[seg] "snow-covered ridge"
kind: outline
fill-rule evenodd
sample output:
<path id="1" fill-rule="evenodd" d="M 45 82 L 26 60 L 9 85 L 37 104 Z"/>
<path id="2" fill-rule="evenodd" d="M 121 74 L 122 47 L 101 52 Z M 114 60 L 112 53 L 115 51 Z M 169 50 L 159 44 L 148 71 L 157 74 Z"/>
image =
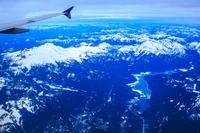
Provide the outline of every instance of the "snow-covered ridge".
<path id="1" fill-rule="evenodd" d="M 185 51 L 186 47 L 177 42 L 171 42 L 170 40 L 166 39 L 163 40 L 150 40 L 146 41 L 141 44 L 140 44 L 133 46 L 125 46 L 120 48 L 119 51 L 122 52 L 127 52 L 134 51 L 136 56 L 142 54 L 140 53 L 147 54 L 151 54 L 149 53 L 157 55 L 161 54 L 170 55 L 177 54 L 181 55 L 185 54 Z"/>
<path id="2" fill-rule="evenodd" d="M 4 132 L 9 130 L 11 128 L 17 126 L 21 126 L 23 125 L 23 121 L 22 119 L 23 115 L 21 111 L 24 110 L 22 111 L 26 110 L 26 111 L 31 113 L 35 113 L 39 108 L 39 107 L 31 101 L 33 100 L 27 97 L 22 97 L 21 99 L 15 100 L 11 100 L 7 101 L 4 105 L 0 105 L 0 132 Z"/>
<path id="3" fill-rule="evenodd" d="M 47 93 L 44 91 L 38 91 L 33 89 L 32 86 L 28 91 L 27 89 L 29 88 L 24 88 L 24 90 L 28 92 L 31 88 L 36 92 L 36 95 L 33 97 L 32 98 L 28 96 L 20 97 L 18 99 L 8 100 L 3 103 L 5 104 L 1 104 L 0 107 L 0 132 L 4 132 L 8 131 L 12 128 L 18 126 L 23 127 L 24 121 L 23 123 L 24 111 L 34 114 L 37 113 L 38 110 L 41 110 L 40 111 L 46 106 L 43 100 L 45 100 L 42 98 L 46 98 L 53 97 L 57 94 L 51 93 L 52 92 L 57 91 L 55 92 L 62 91 L 67 91 L 74 92 L 78 92 L 78 90 L 73 89 L 69 88 L 65 88 L 60 85 L 52 84 L 41 82 L 40 82 L 36 79 L 34 79 L 34 81 L 49 87 L 50 89 L 51 90 Z"/>
<path id="4" fill-rule="evenodd" d="M 25 49 L 22 51 L 11 52 L 5 53 L 3 54 L 5 59 L 11 59 L 12 63 L 10 68 L 15 70 L 17 74 L 22 68 L 26 68 L 30 70 L 32 66 L 39 66 L 43 65 L 50 64 L 56 65 L 59 62 L 63 62 L 69 65 L 72 61 L 76 61 L 81 63 L 84 59 L 89 59 L 90 57 L 99 56 L 105 56 L 109 54 L 109 56 L 119 55 L 121 53 L 126 53 L 124 54 L 131 52 L 136 56 L 146 55 L 150 54 L 159 55 L 170 55 L 181 56 L 185 54 L 187 49 L 197 50 L 200 54 L 200 47 L 199 43 L 195 42 L 190 44 L 189 46 L 185 46 L 180 43 L 175 41 L 171 41 L 170 39 L 164 39 L 158 40 L 145 38 L 148 39 L 140 44 L 130 45 L 113 45 L 113 46 L 107 43 L 100 43 L 100 44 L 96 46 L 92 46 L 92 43 L 90 43 L 84 42 L 80 43 L 79 47 L 73 47 L 65 48 L 58 46 L 57 46 L 52 43 L 45 43 L 45 44 L 38 47 L 34 47 L 30 49 Z M 115 49 L 116 52 L 118 52 L 117 54 L 109 53 L 110 49 Z M 12 67 L 12 64 L 16 64 L 17 66 Z M 113 57 L 116 58 L 120 58 L 118 57 Z"/>
<path id="5" fill-rule="evenodd" d="M 37 43 L 42 43 L 40 44 L 49 43 L 54 43 L 56 42 L 61 43 L 80 42 L 80 41 L 91 42 L 100 41 L 105 42 L 109 41 L 126 42 L 135 41 L 143 43 L 144 42 L 150 40 L 157 40 L 168 39 L 172 41 L 181 42 L 185 42 L 185 38 L 179 37 L 175 35 L 171 35 L 164 32 L 166 31 L 155 32 L 157 33 L 153 34 L 150 33 L 146 30 L 142 29 L 138 31 L 136 29 L 126 28 L 121 28 L 119 29 L 102 30 L 98 32 L 96 32 L 82 33 L 81 36 L 72 37 L 66 36 L 59 36 L 58 38 L 54 38 L 41 40 L 36 40 Z"/>
<path id="6" fill-rule="evenodd" d="M 144 33 L 140 34 L 132 33 L 127 33 L 126 31 L 122 32 L 117 32 L 117 34 L 115 33 L 109 33 L 109 31 L 106 31 L 110 34 L 101 35 L 99 39 L 102 41 L 111 40 L 123 42 L 127 42 L 134 41 L 140 42 L 142 43 L 146 41 L 155 41 L 159 39 L 160 40 L 167 39 L 171 41 L 181 42 L 185 42 L 185 39 L 183 38 L 178 37 L 170 35 L 167 34 L 162 32 L 157 32 L 159 33 L 153 34 L 145 33 L 145 30 Z"/>
<path id="7" fill-rule="evenodd" d="M 26 50 L 28 49 L 26 49 L 22 51 L 18 51 L 13 53 L 5 53 L 5 58 L 9 58 L 12 59 L 13 63 L 14 63 L 18 64 L 20 68 L 27 68 L 29 71 L 31 68 L 31 66 L 43 65 L 48 64 L 52 64 L 56 65 L 57 62 L 64 62 L 69 63 L 72 61 L 82 62 L 83 59 L 87 59 L 92 56 L 108 52 L 107 50 L 110 45 L 105 43 L 100 44 L 97 46 L 91 47 L 93 46 L 81 46 L 76 48 L 74 47 L 67 48 L 63 48 L 59 46 L 55 46 L 54 44 L 50 43 L 46 43 L 46 44 L 36 47 Z"/>

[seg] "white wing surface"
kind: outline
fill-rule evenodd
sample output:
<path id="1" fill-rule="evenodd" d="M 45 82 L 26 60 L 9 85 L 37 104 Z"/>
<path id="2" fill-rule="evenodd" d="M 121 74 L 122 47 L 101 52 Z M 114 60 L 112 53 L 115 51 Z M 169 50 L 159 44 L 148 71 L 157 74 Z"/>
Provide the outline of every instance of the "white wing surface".
<path id="1" fill-rule="evenodd" d="M 21 28 L 22 25 L 24 25 L 37 22 L 43 20 L 51 18 L 58 16 L 63 15 L 67 16 L 70 20 L 71 18 L 71 10 L 75 7 L 73 6 L 63 12 L 62 13 L 58 13 L 50 14 L 34 17 L 27 19 L 16 21 L 0 24 L 0 33 L 7 34 L 17 34 L 27 32 L 31 31 L 28 29 Z"/>

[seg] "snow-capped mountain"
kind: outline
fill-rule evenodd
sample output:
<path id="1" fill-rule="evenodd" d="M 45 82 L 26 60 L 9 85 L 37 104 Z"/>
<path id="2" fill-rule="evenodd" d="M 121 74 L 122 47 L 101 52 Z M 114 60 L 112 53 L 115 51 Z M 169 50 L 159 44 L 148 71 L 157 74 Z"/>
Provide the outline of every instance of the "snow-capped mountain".
<path id="1" fill-rule="evenodd" d="M 20 68 L 27 68 L 29 71 L 31 68 L 31 66 L 34 66 L 50 64 L 56 65 L 57 62 L 63 62 L 68 64 L 72 61 L 76 61 L 81 63 L 83 59 L 90 59 L 90 57 L 105 56 L 111 55 L 114 59 L 119 57 L 114 57 L 121 53 L 127 54 L 130 52 L 134 53 L 135 57 L 140 56 L 147 55 L 151 54 L 157 56 L 162 55 L 166 55 L 181 56 L 186 54 L 186 50 L 197 50 L 198 53 L 199 51 L 199 43 L 194 42 L 189 45 L 188 47 L 178 42 L 167 39 L 158 40 L 152 39 L 148 39 L 148 40 L 141 43 L 142 44 L 126 45 L 112 45 L 105 42 L 100 44 L 96 46 L 91 46 L 93 45 L 83 42 L 82 42 L 80 46 L 76 47 L 72 47 L 64 48 L 60 46 L 57 46 L 52 43 L 47 43 L 38 47 L 34 47 L 32 48 L 14 52 L 8 52 L 3 54 L 5 60 L 10 59 L 12 63 L 13 64 L 17 64 L 19 69 Z M 114 50 L 118 52 L 117 53 L 113 53 L 110 51 Z M 13 68 L 11 69 L 17 69 L 15 68 L 11 67 Z"/>
<path id="2" fill-rule="evenodd" d="M 129 133 L 136 132 L 140 133 L 148 130 L 155 133 L 169 131 L 164 128 L 176 125 L 179 128 L 190 126 L 191 132 L 199 128 L 200 113 L 199 108 L 200 103 L 199 90 L 199 77 L 200 51 L 199 38 L 200 32 L 199 27 L 182 25 L 162 24 L 133 24 L 132 21 L 125 20 L 114 23 L 109 21 L 106 23 L 88 23 L 54 27 L 50 25 L 34 26 L 32 32 L 25 34 L 13 36 L 8 36 L 0 35 L 1 40 L 0 69 L 0 132 L 70 132 L 74 133 L 97 132 Z M 184 124 L 179 126 L 180 121 Z M 174 123 L 175 119 L 179 120 Z"/>

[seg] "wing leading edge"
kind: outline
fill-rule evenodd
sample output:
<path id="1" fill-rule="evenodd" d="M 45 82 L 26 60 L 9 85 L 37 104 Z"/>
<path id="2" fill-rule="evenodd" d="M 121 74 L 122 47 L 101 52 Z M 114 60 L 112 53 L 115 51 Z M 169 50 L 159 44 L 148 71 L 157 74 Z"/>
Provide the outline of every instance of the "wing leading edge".
<path id="1" fill-rule="evenodd" d="M 47 19 L 62 15 L 64 15 L 70 19 L 71 19 L 71 10 L 75 7 L 73 6 L 63 12 L 62 13 L 58 13 L 50 14 L 34 17 L 27 19 L 16 21 L 6 23 L 2 24 L 0 24 L 0 33 L 7 34 L 17 34 L 31 31 L 28 29 L 20 28 L 20 26 L 33 23 Z"/>

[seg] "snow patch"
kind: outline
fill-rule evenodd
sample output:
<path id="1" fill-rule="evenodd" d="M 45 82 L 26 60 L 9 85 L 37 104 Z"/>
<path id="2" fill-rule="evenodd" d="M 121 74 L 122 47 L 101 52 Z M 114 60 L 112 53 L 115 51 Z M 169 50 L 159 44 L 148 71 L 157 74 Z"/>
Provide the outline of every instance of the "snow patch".
<path id="1" fill-rule="evenodd" d="M 74 78 L 75 76 L 75 74 L 73 73 L 69 73 L 67 76 L 67 78 Z"/>
<path id="2" fill-rule="evenodd" d="M 0 127 L 6 124 L 8 124 L 8 123 L 13 123 L 13 120 L 9 116 L 10 113 L 9 112 L 3 109 L 3 106 L 2 105 L 0 105 Z M 2 129 L 0 128 L 0 129 Z M 0 131 L 1 131 L 1 130 Z"/>
<path id="3" fill-rule="evenodd" d="M 31 99 L 26 97 L 24 97 L 22 98 L 16 102 L 17 107 L 20 109 L 25 109 L 29 112 L 31 113 L 35 113 L 37 110 L 37 106 L 35 106 Z"/>
<path id="4" fill-rule="evenodd" d="M 83 42 L 79 44 L 82 46 L 91 46 L 92 43 L 89 43 Z"/>
<path id="5" fill-rule="evenodd" d="M 120 33 L 116 33 L 118 34 L 113 34 L 101 35 L 100 38 L 101 41 L 112 40 L 117 41 L 115 40 L 119 40 L 121 42 L 128 42 L 132 40 L 133 40 L 133 39 L 126 37 L 122 34 Z"/>
<path id="6" fill-rule="evenodd" d="M 58 90 L 65 90 L 74 92 L 78 92 L 78 90 L 73 89 L 69 88 L 65 88 L 60 85 L 53 85 L 47 84 L 45 85 L 51 88 L 51 89 Z"/>
<path id="7" fill-rule="evenodd" d="M 193 50 L 197 50 L 197 51 L 200 55 L 200 43 L 198 42 L 193 42 L 189 44 L 189 48 Z"/>
<path id="8" fill-rule="evenodd" d="M 44 81 L 38 80 L 35 78 L 33 78 L 33 82 L 34 81 L 38 84 L 42 84 L 43 82 Z"/>
<path id="9" fill-rule="evenodd" d="M 179 69 L 179 71 L 183 72 L 187 72 L 189 70 L 187 69 Z"/>
<path id="10" fill-rule="evenodd" d="M 16 108 L 12 106 L 9 107 L 11 108 L 6 108 L 2 105 L 0 105 L 0 132 L 10 131 L 9 130 L 10 128 L 17 125 L 17 126 L 21 126 L 22 125 L 21 121 L 21 117 L 22 117 L 19 110 Z"/>
<path id="11" fill-rule="evenodd" d="M 0 91 L 5 84 L 6 80 L 6 79 L 2 77 L 0 77 Z"/>
<path id="12" fill-rule="evenodd" d="M 63 39 L 63 40 L 56 38 L 54 39 L 46 39 L 41 41 L 37 40 L 35 41 L 38 43 L 52 43 L 56 42 L 63 43 L 68 43 L 72 40 L 68 39 Z"/>
<path id="13" fill-rule="evenodd" d="M 141 97 L 145 97 L 145 96 L 141 90 L 137 90 L 133 88 L 132 87 L 132 91 L 139 93 L 141 96 Z"/>
<path id="14" fill-rule="evenodd" d="M 42 92 L 39 93 L 38 96 L 43 96 L 44 94 L 43 90 Z"/>

